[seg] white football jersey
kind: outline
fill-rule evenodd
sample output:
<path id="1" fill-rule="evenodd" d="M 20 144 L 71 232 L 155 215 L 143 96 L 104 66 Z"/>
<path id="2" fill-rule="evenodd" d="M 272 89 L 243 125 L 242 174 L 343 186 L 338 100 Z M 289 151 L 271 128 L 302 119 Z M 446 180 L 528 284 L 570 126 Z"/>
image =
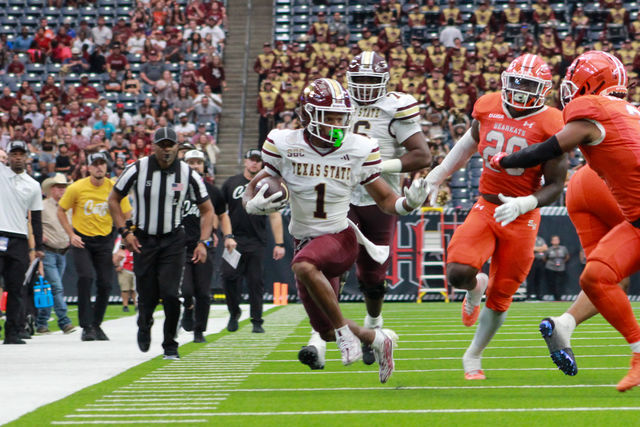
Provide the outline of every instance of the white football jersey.
<path id="1" fill-rule="evenodd" d="M 303 129 L 296 130 L 272 130 L 265 141 L 262 151 L 265 167 L 272 175 L 281 176 L 288 186 L 291 215 L 289 230 L 292 236 L 300 240 L 310 237 L 340 232 L 348 226 L 347 218 L 352 194 L 355 188 L 372 182 L 379 177 L 381 160 L 379 147 L 374 140 L 348 131 L 340 148 L 323 153 L 307 141 Z"/>
<path id="2" fill-rule="evenodd" d="M 357 134 L 365 135 L 376 140 L 380 148 L 381 160 L 400 158 L 406 151 L 402 143 L 417 132 L 421 132 L 418 103 L 413 96 L 398 92 L 389 92 L 383 97 L 378 99 L 375 103 L 361 106 L 355 103 L 355 112 L 352 119 L 352 131 Z M 352 198 L 352 204 L 359 206 L 366 206 L 376 204 L 364 188 L 357 188 L 354 192 Z M 390 185 L 396 193 L 400 194 L 402 173 L 383 173 L 382 176 Z"/>

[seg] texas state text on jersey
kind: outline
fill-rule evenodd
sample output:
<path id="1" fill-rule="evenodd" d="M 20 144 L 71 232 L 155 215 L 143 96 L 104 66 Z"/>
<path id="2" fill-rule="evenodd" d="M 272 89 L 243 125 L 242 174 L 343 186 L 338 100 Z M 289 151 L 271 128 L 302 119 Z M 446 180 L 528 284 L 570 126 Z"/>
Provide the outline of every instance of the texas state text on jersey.
<path id="1" fill-rule="evenodd" d="M 595 123 L 603 134 L 600 139 L 589 144 L 581 144 L 579 147 L 592 169 L 605 180 L 625 219 L 632 222 L 640 218 L 640 141 L 638 137 L 640 133 L 640 111 L 627 101 L 618 98 L 593 95 L 577 97 L 567 104 L 563 112 L 565 122 L 583 119 Z"/>
<path id="2" fill-rule="evenodd" d="M 372 104 L 360 105 L 354 102 L 355 110 L 352 121 L 352 129 L 354 133 L 367 136 L 376 140 L 380 148 L 381 159 L 385 160 L 397 158 L 403 155 L 406 151 L 402 145 L 408 138 L 421 130 L 419 123 L 419 110 L 418 103 L 413 96 L 398 92 L 390 92 Z M 359 206 L 366 206 L 376 204 L 364 188 L 356 188 L 352 197 L 352 204 Z M 402 174 L 396 173 L 383 173 L 382 177 L 399 195 Z"/>
<path id="3" fill-rule="evenodd" d="M 347 217 L 352 193 L 355 187 L 373 182 L 380 174 L 380 149 L 374 140 L 348 132 L 341 146 L 324 152 L 313 146 L 306 140 L 303 128 L 298 130 L 272 130 L 263 146 L 263 159 L 268 172 L 282 176 L 289 188 L 290 196 L 289 201 L 292 213 L 289 230 L 293 237 L 299 239 L 340 232 L 348 226 Z"/>
<path id="4" fill-rule="evenodd" d="M 490 157 L 500 152 L 511 153 L 546 140 L 562 129 L 563 125 L 562 114 L 558 109 L 546 106 L 536 112 L 517 118 L 512 117 L 504 106 L 500 92 L 483 95 L 475 104 L 472 115 L 480 124 L 479 130 L 480 136 L 478 151 L 484 160 L 484 166 L 479 185 L 479 192 L 485 194 L 497 194 L 502 193 L 509 196 L 524 196 L 532 194 L 540 188 L 542 172 L 541 166 L 526 169 L 516 168 L 499 171 L 490 167 L 489 162 Z"/>

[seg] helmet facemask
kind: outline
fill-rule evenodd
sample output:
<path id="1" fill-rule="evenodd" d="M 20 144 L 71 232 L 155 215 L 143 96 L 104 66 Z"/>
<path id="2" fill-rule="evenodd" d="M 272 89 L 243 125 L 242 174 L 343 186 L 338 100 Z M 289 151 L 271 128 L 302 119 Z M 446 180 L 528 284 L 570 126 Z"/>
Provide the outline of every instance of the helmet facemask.
<path id="1" fill-rule="evenodd" d="M 578 89 L 577 85 L 570 80 L 564 78 L 560 87 L 560 97 L 561 103 L 563 108 L 573 99 L 579 88 Z"/>
<path id="2" fill-rule="evenodd" d="M 353 72 L 347 71 L 347 84 L 349 93 L 352 99 L 361 104 L 369 104 L 374 102 L 386 95 L 386 86 L 389 79 L 389 73 L 362 72 Z"/>
<path id="3" fill-rule="evenodd" d="M 546 95 L 550 90 L 552 86 L 551 81 L 520 74 L 503 72 L 501 77 L 502 79 L 502 98 L 504 103 L 518 110 L 536 109 L 544 106 Z"/>

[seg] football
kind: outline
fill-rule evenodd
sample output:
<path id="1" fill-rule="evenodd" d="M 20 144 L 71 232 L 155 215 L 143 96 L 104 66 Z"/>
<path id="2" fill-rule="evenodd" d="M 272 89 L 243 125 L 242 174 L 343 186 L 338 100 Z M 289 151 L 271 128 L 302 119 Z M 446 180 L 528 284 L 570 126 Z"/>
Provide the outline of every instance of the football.
<path id="1" fill-rule="evenodd" d="M 264 197 L 267 198 L 276 193 L 282 190 L 282 196 L 275 200 L 278 201 L 288 200 L 289 196 L 288 189 L 283 179 L 279 177 L 270 176 L 262 179 L 257 183 L 255 189 L 257 193 L 263 185 L 268 184 L 268 188 L 265 192 Z"/>

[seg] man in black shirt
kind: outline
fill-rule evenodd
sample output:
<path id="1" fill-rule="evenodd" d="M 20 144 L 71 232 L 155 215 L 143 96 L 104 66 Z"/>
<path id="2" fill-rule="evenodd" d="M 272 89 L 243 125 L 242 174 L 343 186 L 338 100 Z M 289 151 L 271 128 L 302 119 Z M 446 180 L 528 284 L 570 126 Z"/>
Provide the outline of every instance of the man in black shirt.
<path id="1" fill-rule="evenodd" d="M 232 252 L 235 248 L 240 252 L 241 257 L 235 270 L 226 260 L 222 264 L 222 276 L 225 290 L 227 306 L 230 314 L 227 329 L 232 332 L 238 330 L 238 322 L 241 312 L 239 307 L 242 284 L 242 278 L 246 279 L 249 292 L 250 315 L 253 326 L 252 332 L 263 333 L 262 307 L 264 287 L 263 276 L 263 262 L 266 243 L 266 217 L 259 215 L 248 215 L 242 204 L 242 198 L 248 184 L 263 167 L 262 159 L 260 150 L 252 149 L 245 154 L 244 167 L 243 173 L 231 177 L 223 184 L 222 192 L 227 205 L 231 228 L 224 222 L 220 223 L 224 236 L 224 242 L 225 250 Z M 282 259 L 285 253 L 283 239 L 282 218 L 278 211 L 268 215 L 275 243 L 273 254 L 273 260 Z"/>
<path id="2" fill-rule="evenodd" d="M 180 312 L 180 303 L 179 299 L 181 275 L 185 262 L 185 232 L 182 226 L 182 208 L 188 192 L 192 192 L 201 216 L 200 236 L 193 253 L 192 262 L 205 263 L 208 254 L 205 243 L 212 235 L 213 210 L 208 193 L 200 176 L 177 158 L 178 145 L 175 130 L 164 127 L 156 130 L 154 136 L 154 153 L 137 161 L 126 168 L 113 188 L 109 197 L 109 209 L 126 248 L 133 252 L 137 291 L 139 296 L 138 334 L 137 339 L 140 350 L 144 352 L 149 350 L 151 342 L 151 330 L 155 308 L 161 298 L 165 314 L 163 347 L 165 360 L 179 360 L 178 344 L 175 340 Z M 135 230 L 125 226 L 125 219 L 120 206 L 120 201 L 133 191 L 136 209 L 133 223 Z"/>
<path id="3" fill-rule="evenodd" d="M 194 343 L 207 343 L 203 334 L 206 330 L 210 306 L 210 293 L 214 267 L 215 249 L 217 242 L 215 232 L 217 228 L 216 219 L 214 215 L 213 237 L 205 241 L 208 254 L 205 263 L 196 263 L 192 261 L 194 248 L 199 244 L 197 240 L 200 235 L 200 212 L 193 197 L 189 194 L 183 205 L 183 215 L 182 219 L 186 235 L 186 260 L 182 283 L 182 293 L 184 301 L 184 310 L 181 325 L 187 331 L 194 331 Z M 215 213 L 221 221 L 229 221 L 223 196 L 219 189 L 204 180 L 204 184 L 213 204 Z M 198 150 L 191 150 L 186 153 L 184 159 L 191 168 L 204 177 L 205 154 Z M 195 307 L 193 300 L 195 295 Z"/>

